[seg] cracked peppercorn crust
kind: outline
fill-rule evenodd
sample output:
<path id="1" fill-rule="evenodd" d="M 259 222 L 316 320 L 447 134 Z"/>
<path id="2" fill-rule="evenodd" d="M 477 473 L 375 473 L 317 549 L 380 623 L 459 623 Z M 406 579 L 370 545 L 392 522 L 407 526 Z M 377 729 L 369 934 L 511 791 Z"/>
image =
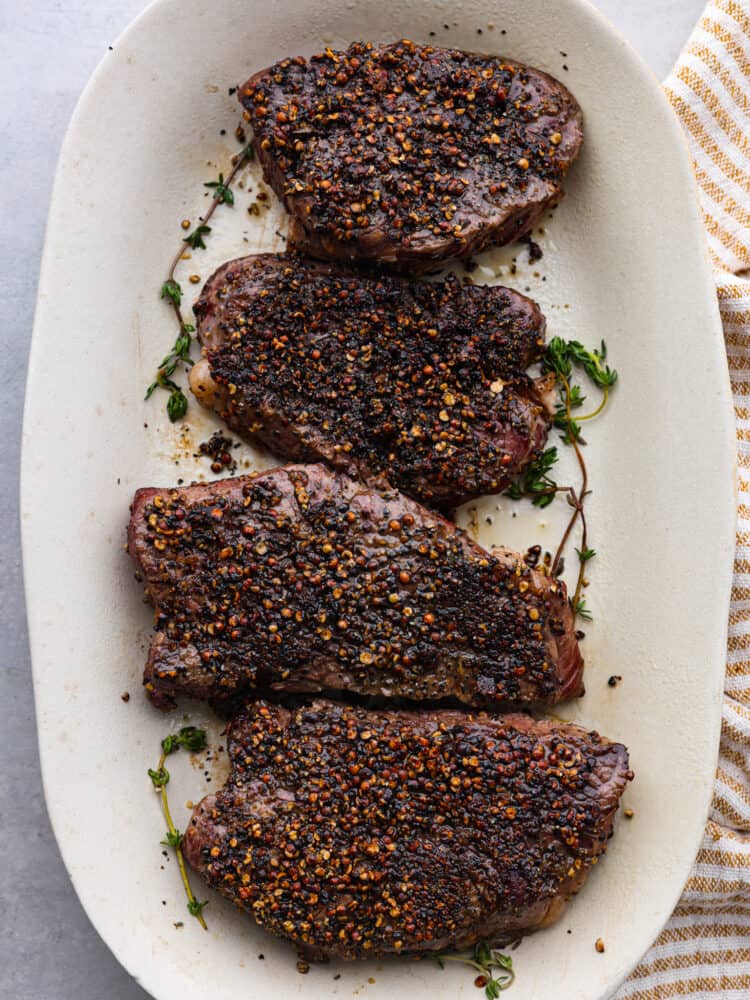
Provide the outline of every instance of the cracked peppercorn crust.
<path id="1" fill-rule="evenodd" d="M 237 92 L 255 136 L 255 148 L 267 179 L 291 215 L 290 242 L 309 254 L 327 259 L 367 262 L 415 271 L 433 268 L 446 260 L 466 257 L 488 246 L 507 243 L 526 234 L 561 196 L 561 180 L 578 153 L 582 142 L 582 113 L 575 99 L 559 81 L 540 71 L 503 58 L 401 41 L 384 46 L 355 42 L 345 51 L 327 51 L 309 58 L 287 58 L 252 76 Z"/>
<path id="2" fill-rule="evenodd" d="M 187 861 L 207 882 L 271 932 L 293 941 L 307 957 L 355 959 L 393 953 L 464 949 L 481 940 L 497 946 L 555 921 L 605 849 L 625 784 L 632 776 L 625 747 L 573 726 L 516 715 L 501 717 L 450 711 L 377 711 L 321 700 L 292 711 L 263 701 L 251 703 L 231 723 L 227 746 L 232 769 L 226 786 L 197 805 L 182 844 Z"/>
<path id="3" fill-rule="evenodd" d="M 505 287 L 463 285 L 453 276 L 435 283 L 388 276 L 368 277 L 292 255 L 262 254 L 227 262 L 208 280 L 194 308 L 205 358 L 191 369 L 190 385 L 197 398 L 244 438 L 264 444 L 287 460 L 321 461 L 361 479 L 385 475 L 394 486 L 426 504 L 448 511 L 469 499 L 503 490 L 544 446 L 549 426 L 543 383 L 533 383 L 524 370 L 541 357 L 545 346 L 545 320 L 535 302 Z"/>
<path id="4" fill-rule="evenodd" d="M 177 695 L 222 700 L 259 689 L 303 692 L 343 689 L 365 695 L 399 696 L 419 700 L 453 697 L 467 704 L 555 702 L 582 693 L 582 664 L 564 584 L 529 568 L 518 555 L 503 551 L 488 553 L 447 520 L 390 489 L 377 491 L 318 465 L 293 466 L 182 489 L 139 489 L 132 504 L 128 546 L 155 607 L 155 635 L 144 674 L 144 683 L 155 705 L 171 708 Z"/>

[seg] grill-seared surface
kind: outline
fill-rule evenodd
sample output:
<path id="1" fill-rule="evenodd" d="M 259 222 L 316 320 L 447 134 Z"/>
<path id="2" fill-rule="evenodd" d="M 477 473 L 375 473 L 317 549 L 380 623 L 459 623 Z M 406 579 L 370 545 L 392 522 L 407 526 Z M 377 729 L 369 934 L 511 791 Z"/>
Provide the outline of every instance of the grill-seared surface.
<path id="1" fill-rule="evenodd" d="M 373 711 L 320 700 L 292 711 L 260 701 L 252 704 L 233 721 L 227 743 L 233 770 L 225 788 L 198 804 L 182 844 L 189 863 L 210 884 L 273 933 L 291 940 L 310 958 L 329 956 L 353 959 L 384 954 L 467 948 L 479 940 L 500 944 L 553 922 L 585 879 L 591 864 L 604 850 L 629 772 L 627 749 L 574 726 L 516 716 L 498 717 L 449 711 Z"/>
<path id="2" fill-rule="evenodd" d="M 177 489 L 140 489 L 133 502 L 128 544 L 155 607 L 155 635 L 143 679 L 156 705 L 169 708 L 178 693 L 206 699 L 220 699 L 267 686 L 279 691 L 345 690 L 422 700 L 453 696 L 468 704 L 495 704 L 508 701 L 552 703 L 582 693 L 582 663 L 564 585 L 528 568 L 514 553 L 489 554 L 451 523 L 390 489 L 379 492 L 317 465 L 280 468 L 259 474 Z"/>
<path id="3" fill-rule="evenodd" d="M 561 179 L 578 152 L 582 141 L 582 116 L 577 102 L 563 85 L 543 72 L 506 59 L 402 41 L 378 47 L 357 41 L 346 50 L 283 60 L 251 77 L 238 93 L 256 137 L 256 150 L 268 180 L 292 216 L 292 242 L 312 255 L 330 259 L 367 261 L 415 270 L 428 268 L 450 258 L 465 257 L 489 245 L 507 243 L 529 231 L 561 193 Z"/>
<path id="4" fill-rule="evenodd" d="M 545 444 L 549 420 L 540 388 L 524 372 L 543 352 L 545 322 L 536 303 L 509 288 L 462 285 L 453 277 L 438 283 L 391 277 L 365 277 L 292 255 L 267 254 L 227 262 L 209 279 L 195 308 L 205 358 L 193 368 L 190 381 L 194 394 L 245 438 L 262 442 L 283 458 L 298 461 L 321 461 L 362 479 L 384 474 L 397 488 L 443 511 L 474 497 L 501 491 Z"/>

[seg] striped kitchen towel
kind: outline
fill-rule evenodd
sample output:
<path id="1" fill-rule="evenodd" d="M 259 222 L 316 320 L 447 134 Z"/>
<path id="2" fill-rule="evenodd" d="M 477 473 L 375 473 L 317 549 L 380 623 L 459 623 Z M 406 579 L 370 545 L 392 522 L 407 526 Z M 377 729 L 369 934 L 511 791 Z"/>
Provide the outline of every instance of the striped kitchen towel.
<path id="1" fill-rule="evenodd" d="M 738 524 L 730 616 L 721 747 L 711 813 L 702 846 L 681 899 L 667 927 L 617 994 L 615 1000 L 660 1000 L 677 997 L 750 1000 L 750 0 L 717 0 L 709 4 L 664 88 L 685 129 L 692 153 L 715 275 L 726 344 L 737 425 L 738 479 Z"/>

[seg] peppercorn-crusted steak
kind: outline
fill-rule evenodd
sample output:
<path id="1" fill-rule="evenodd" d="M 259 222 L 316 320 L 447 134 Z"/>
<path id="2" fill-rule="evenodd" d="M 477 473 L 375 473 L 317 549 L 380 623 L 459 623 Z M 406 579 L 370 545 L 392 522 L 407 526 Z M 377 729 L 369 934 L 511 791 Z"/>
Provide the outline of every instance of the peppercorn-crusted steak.
<path id="1" fill-rule="evenodd" d="M 497 945 L 554 922 L 606 847 L 620 798 L 630 774 L 626 748 L 574 726 L 516 716 L 498 717 L 449 711 L 374 711 L 321 700 L 293 711 L 261 701 L 250 704 L 232 723 L 227 744 L 232 770 L 226 786 L 197 805 L 182 844 L 188 862 L 206 881 L 271 932 L 293 941 L 307 957 L 356 959 L 394 953 L 463 949 L 481 940 Z"/>
<path id="2" fill-rule="evenodd" d="M 263 254 L 226 263 L 209 279 L 195 308 L 205 358 L 192 368 L 190 383 L 195 395 L 245 438 L 263 443 L 285 458 L 298 461 L 321 461 L 362 479 L 385 475 L 395 486 L 419 500 L 446 510 L 468 499 L 504 489 L 544 445 L 549 423 L 542 381 L 534 384 L 524 370 L 544 353 L 545 320 L 535 302 L 504 287 L 462 285 L 454 276 L 437 283 L 385 276 L 365 277 L 292 255 Z"/>
<path id="3" fill-rule="evenodd" d="M 390 489 L 378 491 L 317 465 L 280 468 L 258 474 L 177 489 L 140 489 L 132 505 L 128 544 L 154 605 L 156 629 L 143 679 L 155 704 L 169 708 L 178 694 L 217 700 L 265 687 L 280 691 L 346 690 L 365 695 L 400 696 L 417 700 L 454 697 L 468 704 L 495 704 L 508 701 L 554 703 L 582 692 L 582 663 L 564 585 L 527 567 L 519 556 L 505 552 L 488 553 L 450 522 Z"/>
<path id="4" fill-rule="evenodd" d="M 576 100 L 561 83 L 541 71 L 501 58 L 403 41 L 381 46 L 356 41 L 345 51 L 326 51 L 309 59 L 288 58 L 252 76 L 239 90 L 239 98 L 254 132 L 256 149 L 267 179 L 291 215 L 290 239 L 311 255 L 336 260 L 358 260 L 417 270 L 454 258 L 464 258 L 490 245 L 505 244 L 527 233 L 561 194 L 561 180 L 582 144 L 582 115 Z"/>

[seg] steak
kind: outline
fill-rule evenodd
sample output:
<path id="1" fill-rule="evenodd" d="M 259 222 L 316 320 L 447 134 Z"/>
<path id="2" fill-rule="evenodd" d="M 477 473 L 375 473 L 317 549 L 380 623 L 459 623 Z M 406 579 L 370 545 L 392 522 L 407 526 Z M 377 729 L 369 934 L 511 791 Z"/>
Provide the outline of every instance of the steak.
<path id="1" fill-rule="evenodd" d="M 262 688 L 291 692 L 345 690 L 362 695 L 400 696 L 416 700 L 455 698 L 467 704 L 555 702 L 582 693 L 582 664 L 564 584 L 526 566 L 520 556 L 502 551 L 488 553 L 447 520 L 388 488 L 379 491 L 317 465 L 295 466 L 185 488 L 137 490 L 131 510 L 128 545 L 155 606 L 155 634 L 143 679 L 155 705 L 171 708 L 177 695 L 222 701 Z"/>
<path id="2" fill-rule="evenodd" d="M 544 401 L 545 381 L 533 382 L 524 371 L 545 351 L 545 320 L 535 302 L 508 288 L 463 285 L 453 276 L 437 284 L 389 276 L 365 277 L 295 256 L 264 254 L 224 263 L 207 282 L 195 308 L 205 358 L 193 367 L 189 381 L 196 396 L 242 437 L 265 445 L 286 459 L 305 462 L 320 461 L 364 480 L 383 475 L 406 494 L 445 511 L 471 498 L 503 490 L 544 445 L 550 421 Z"/>
<path id="3" fill-rule="evenodd" d="M 545 73 L 509 59 L 402 41 L 384 46 L 355 42 L 345 51 L 326 51 L 309 59 L 287 58 L 251 77 L 238 92 L 255 137 L 255 148 L 267 179 L 291 215 L 290 240 L 299 249 L 325 259 L 367 262 L 420 271 L 454 258 L 465 258 L 488 246 L 508 243 L 529 232 L 561 195 L 561 181 L 582 144 L 582 115 L 576 100 L 562 84 Z"/>
<path id="4" fill-rule="evenodd" d="M 618 803 L 631 772 L 625 747 L 573 726 L 516 715 L 501 717 L 450 711 L 374 711 L 326 701 L 291 710 L 261 701 L 250 704 L 231 724 L 227 745 L 232 769 L 226 786 L 197 805 L 182 844 L 188 862 L 204 879 L 267 930 L 294 942 L 305 957 L 350 959 L 467 948 L 481 940 L 497 946 L 555 921 L 606 847 Z"/>

